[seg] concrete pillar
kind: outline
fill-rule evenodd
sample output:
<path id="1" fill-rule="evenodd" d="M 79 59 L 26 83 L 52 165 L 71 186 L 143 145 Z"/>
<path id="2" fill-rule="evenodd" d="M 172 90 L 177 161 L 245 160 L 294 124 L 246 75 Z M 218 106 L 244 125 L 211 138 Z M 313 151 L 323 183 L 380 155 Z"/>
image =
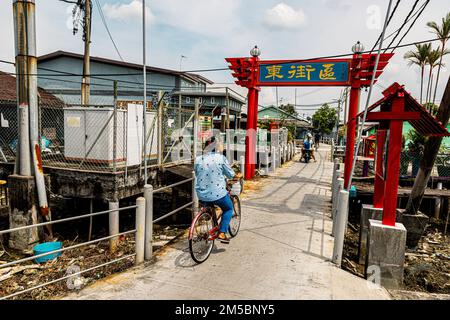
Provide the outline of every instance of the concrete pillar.
<path id="1" fill-rule="evenodd" d="M 33 176 L 27 176 L 12 175 L 8 177 L 9 190 L 10 208 L 9 222 L 11 228 L 21 227 L 38 223 L 38 214 L 35 193 L 35 181 Z M 18 250 L 27 251 L 31 250 L 33 246 L 39 242 L 39 232 L 38 227 L 10 233 L 9 246 L 10 248 Z"/>
<path id="2" fill-rule="evenodd" d="M 383 208 L 374 208 L 373 205 L 367 204 L 363 204 L 362 206 L 360 219 L 359 242 L 359 248 L 358 252 L 359 260 L 359 264 L 364 264 L 366 259 L 367 238 L 368 234 L 369 226 L 369 220 L 376 220 L 381 221 L 382 219 Z"/>
<path id="3" fill-rule="evenodd" d="M 276 148 L 272 146 L 271 149 L 271 166 L 272 170 L 270 171 L 274 172 L 276 171 L 277 163 Z"/>
<path id="4" fill-rule="evenodd" d="M 339 194 L 339 198 L 338 202 L 339 206 L 336 216 L 336 221 L 334 245 L 333 251 L 332 262 L 336 264 L 337 266 L 341 266 L 342 257 L 344 242 L 346 225 L 347 225 L 348 214 L 348 210 L 349 192 L 345 190 L 341 190 Z"/>
<path id="5" fill-rule="evenodd" d="M 403 283 L 404 263 L 405 258 L 406 236 L 407 232 L 402 223 L 395 223 L 395 226 L 383 225 L 381 221 L 369 219 L 369 228 L 367 246 L 367 254 L 365 270 L 365 275 L 386 288 L 393 289 L 397 289 L 401 287 Z"/>
<path id="6" fill-rule="evenodd" d="M 344 179 L 343 178 L 339 178 L 336 184 L 335 195 L 335 200 L 332 205 L 332 210 L 331 215 L 333 220 L 332 231 L 332 236 L 335 236 L 336 227 L 338 223 L 337 224 L 337 219 L 339 207 L 339 199 L 340 201 L 339 195 L 341 190 L 343 190 L 344 183 Z"/>
<path id="7" fill-rule="evenodd" d="M 109 213 L 109 235 L 113 235 L 119 233 L 119 211 L 113 211 Z M 110 239 L 110 251 L 111 253 L 115 252 L 117 247 L 118 241 L 118 237 L 114 237 Z M 119 208 L 119 202 L 117 201 L 110 201 L 109 204 L 109 210 L 114 210 Z"/>

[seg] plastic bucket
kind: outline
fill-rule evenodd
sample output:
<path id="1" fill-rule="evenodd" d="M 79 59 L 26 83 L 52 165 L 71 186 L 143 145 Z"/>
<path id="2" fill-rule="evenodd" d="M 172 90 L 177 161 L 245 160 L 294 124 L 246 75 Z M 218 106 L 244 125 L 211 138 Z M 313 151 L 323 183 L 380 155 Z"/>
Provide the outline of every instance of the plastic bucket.
<path id="1" fill-rule="evenodd" d="M 57 250 L 62 248 L 62 242 L 45 242 L 47 243 L 42 243 L 35 246 L 33 248 L 34 255 L 37 255 L 52 251 Z M 61 252 L 56 252 L 58 253 L 54 253 L 43 256 L 35 259 L 36 262 L 39 263 L 45 262 L 53 259 L 61 255 Z"/>

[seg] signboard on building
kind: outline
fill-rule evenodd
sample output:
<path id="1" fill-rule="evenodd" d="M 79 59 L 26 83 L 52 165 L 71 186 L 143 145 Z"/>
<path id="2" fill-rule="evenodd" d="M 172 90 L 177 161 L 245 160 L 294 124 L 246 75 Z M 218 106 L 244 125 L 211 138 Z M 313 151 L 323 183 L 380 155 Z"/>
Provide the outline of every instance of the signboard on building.
<path id="1" fill-rule="evenodd" d="M 299 84 L 303 86 L 306 85 L 325 86 L 350 85 L 350 64 L 351 60 L 345 59 L 328 59 L 326 60 L 318 60 L 302 62 L 265 61 L 261 61 L 260 68 L 258 85 L 265 86 L 278 86 Z"/>

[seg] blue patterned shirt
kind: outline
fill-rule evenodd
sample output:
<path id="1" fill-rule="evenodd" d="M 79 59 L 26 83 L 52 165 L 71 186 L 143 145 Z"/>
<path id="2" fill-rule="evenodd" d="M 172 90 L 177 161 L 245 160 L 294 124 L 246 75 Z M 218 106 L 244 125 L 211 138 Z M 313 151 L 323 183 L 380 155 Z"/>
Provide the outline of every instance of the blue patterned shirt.
<path id="1" fill-rule="evenodd" d="M 210 152 L 205 155 L 199 156 L 195 159 L 194 167 L 196 178 L 196 184 L 195 188 L 200 201 L 211 202 L 223 198 L 227 194 L 225 178 L 234 178 L 235 174 L 228 161 L 222 154 Z"/>

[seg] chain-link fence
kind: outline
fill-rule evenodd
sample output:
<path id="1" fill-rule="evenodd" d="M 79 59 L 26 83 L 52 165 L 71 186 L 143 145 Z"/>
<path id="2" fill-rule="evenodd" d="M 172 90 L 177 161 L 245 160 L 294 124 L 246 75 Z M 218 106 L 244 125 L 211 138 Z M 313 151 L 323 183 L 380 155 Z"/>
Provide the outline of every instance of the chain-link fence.
<path id="1" fill-rule="evenodd" d="M 144 137 L 143 106 L 141 101 L 126 101 L 122 100 L 113 105 L 93 105 L 85 106 L 64 104 L 63 102 L 50 105 L 39 105 L 39 124 L 41 139 L 42 162 L 45 167 L 64 168 L 92 171 L 108 171 L 115 172 L 123 170 L 125 167 L 142 166 L 144 157 Z M 163 164 L 192 159 L 194 120 L 194 110 L 186 109 L 171 103 L 170 97 L 160 100 L 162 120 L 158 120 L 158 101 L 156 95 L 149 103 L 146 110 L 146 129 L 147 153 L 146 157 L 148 165 L 156 165 L 158 157 L 158 135 L 161 135 L 162 149 L 163 153 L 161 160 Z M 18 135 L 17 106 L 15 102 L 0 102 L 0 162 L 14 163 L 18 146 Z"/>

